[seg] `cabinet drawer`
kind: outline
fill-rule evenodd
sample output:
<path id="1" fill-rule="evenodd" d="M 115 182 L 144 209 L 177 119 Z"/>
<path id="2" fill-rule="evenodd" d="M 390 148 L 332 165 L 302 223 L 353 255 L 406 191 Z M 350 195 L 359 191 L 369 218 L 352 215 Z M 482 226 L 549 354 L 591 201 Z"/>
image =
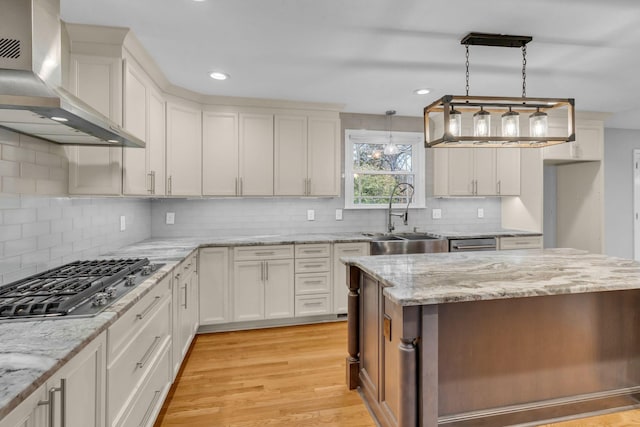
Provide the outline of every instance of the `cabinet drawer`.
<path id="1" fill-rule="evenodd" d="M 295 259 L 295 274 L 303 273 L 326 272 L 330 272 L 330 258 L 311 258 L 307 259 Z"/>
<path id="2" fill-rule="evenodd" d="M 295 279 L 295 289 L 296 295 L 316 294 L 321 293 L 325 293 L 330 291 L 330 272 L 323 272 L 325 273 L 296 274 Z"/>
<path id="3" fill-rule="evenodd" d="M 107 375 L 108 420 L 110 424 L 116 419 L 150 371 L 151 365 L 165 345 L 170 341 L 170 330 L 171 310 L 170 298 L 166 297 L 159 302 L 160 307 L 153 316 L 148 319 L 147 323 L 140 327 L 133 340 L 108 368 Z"/>
<path id="4" fill-rule="evenodd" d="M 326 243 L 327 244 L 295 244 L 295 259 L 301 258 L 330 257 L 330 244 Z"/>
<path id="5" fill-rule="evenodd" d="M 270 246 L 258 246 L 236 247 L 234 249 L 234 261 L 254 260 L 281 259 L 293 258 L 294 254 L 293 245 L 272 245 Z"/>
<path id="6" fill-rule="evenodd" d="M 108 329 L 107 350 L 107 364 L 109 365 L 123 350 L 130 342 L 145 322 L 156 313 L 160 306 L 160 303 L 163 298 L 170 295 L 170 276 L 166 276 L 152 289 Z"/>
<path id="7" fill-rule="evenodd" d="M 529 236 L 525 237 L 500 237 L 500 250 L 527 249 L 541 249 L 543 245 L 542 244 L 542 236 Z"/>
<path id="8" fill-rule="evenodd" d="M 170 352 L 171 346 L 167 343 L 160 356 L 157 360 L 138 394 L 137 393 L 123 412 L 123 416 L 111 425 L 114 427 L 134 426 L 149 427 L 153 426 L 156 418 L 162 406 L 164 398 L 167 394 L 171 379 Z"/>
<path id="9" fill-rule="evenodd" d="M 295 307 L 295 317 L 318 315 L 326 314 L 330 312 L 330 297 L 328 293 L 324 295 L 296 296 Z"/>

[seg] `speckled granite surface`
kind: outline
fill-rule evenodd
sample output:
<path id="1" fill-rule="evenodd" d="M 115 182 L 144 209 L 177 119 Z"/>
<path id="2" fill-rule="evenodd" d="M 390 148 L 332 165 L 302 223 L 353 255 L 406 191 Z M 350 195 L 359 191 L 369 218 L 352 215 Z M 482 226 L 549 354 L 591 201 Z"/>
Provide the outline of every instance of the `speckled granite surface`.
<path id="1" fill-rule="evenodd" d="M 484 238 L 495 237 L 512 237 L 535 236 L 542 236 L 542 233 L 530 232 L 530 231 L 507 229 L 491 227 L 480 227 L 468 228 L 453 228 L 431 229 L 419 229 L 438 238 L 455 239 Z"/>
<path id="2" fill-rule="evenodd" d="M 164 263 L 166 265 L 96 317 L 25 321 L 9 321 L 0 323 L 0 420 L 30 394 L 43 384 L 62 366 L 131 307 L 171 271 L 174 266 L 199 247 L 306 243 L 367 241 L 370 239 L 359 233 L 336 233 L 338 234 L 278 235 L 242 237 L 213 238 L 155 239 L 146 240 L 103 255 L 99 258 L 116 258 L 147 257 L 153 263 Z"/>
<path id="3" fill-rule="evenodd" d="M 396 303 L 403 305 L 422 305 L 469 301 L 618 290 L 640 289 L 640 263 L 631 260 L 604 256 L 573 249 L 547 249 L 488 252 L 470 252 L 343 258 L 344 262 L 358 267 L 378 279 L 385 287 L 383 293 Z"/>

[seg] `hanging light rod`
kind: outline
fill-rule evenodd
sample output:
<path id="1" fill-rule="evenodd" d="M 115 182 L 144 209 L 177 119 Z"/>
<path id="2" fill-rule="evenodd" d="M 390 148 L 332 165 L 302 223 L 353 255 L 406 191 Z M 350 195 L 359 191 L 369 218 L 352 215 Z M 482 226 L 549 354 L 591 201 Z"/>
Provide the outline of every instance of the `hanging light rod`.
<path id="1" fill-rule="evenodd" d="M 521 48 L 531 41 L 532 41 L 532 36 L 505 35 L 501 34 L 479 33 L 473 32 L 466 35 L 461 41 L 461 45 L 478 45 L 485 46 L 506 47 Z"/>

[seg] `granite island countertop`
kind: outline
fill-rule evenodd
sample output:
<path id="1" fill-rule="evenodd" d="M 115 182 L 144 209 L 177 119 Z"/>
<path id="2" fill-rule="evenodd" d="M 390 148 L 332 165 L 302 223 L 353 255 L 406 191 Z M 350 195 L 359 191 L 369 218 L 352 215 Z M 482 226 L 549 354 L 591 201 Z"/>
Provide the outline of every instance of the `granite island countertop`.
<path id="1" fill-rule="evenodd" d="M 640 289 L 640 263 L 631 260 L 594 254 L 574 249 L 547 249 L 543 250 L 521 250 L 490 252 L 463 252 L 430 254 L 354 257 L 342 258 L 343 263 L 355 266 L 379 280 L 384 288 L 383 293 L 392 301 L 403 306 L 436 304 L 498 299 L 620 290 Z"/>

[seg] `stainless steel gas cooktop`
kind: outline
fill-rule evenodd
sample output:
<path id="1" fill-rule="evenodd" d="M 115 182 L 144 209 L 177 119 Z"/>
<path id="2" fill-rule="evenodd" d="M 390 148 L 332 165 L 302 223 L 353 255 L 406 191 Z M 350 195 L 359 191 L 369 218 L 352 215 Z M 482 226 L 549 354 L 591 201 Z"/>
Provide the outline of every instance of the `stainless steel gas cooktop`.
<path id="1" fill-rule="evenodd" d="M 127 259 L 76 261 L 5 285 L 0 286 L 0 320 L 12 319 L 49 318 L 69 316 L 94 316 L 142 282 L 161 265 L 151 263 L 145 258 Z"/>

